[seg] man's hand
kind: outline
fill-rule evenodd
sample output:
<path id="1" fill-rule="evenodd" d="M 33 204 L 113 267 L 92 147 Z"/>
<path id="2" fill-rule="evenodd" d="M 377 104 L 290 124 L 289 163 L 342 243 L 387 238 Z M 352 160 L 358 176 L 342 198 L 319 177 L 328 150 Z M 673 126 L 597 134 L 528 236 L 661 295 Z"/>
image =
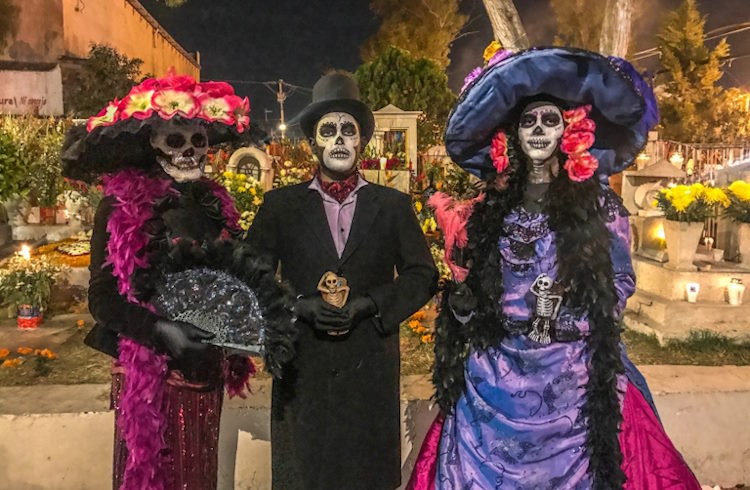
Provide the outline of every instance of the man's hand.
<path id="1" fill-rule="evenodd" d="M 468 316 L 477 308 L 477 300 L 468 286 L 464 283 L 460 283 L 451 291 L 448 299 L 448 303 L 454 314 L 454 315 L 463 317 Z"/>
<path id="2" fill-rule="evenodd" d="M 155 327 L 156 336 L 161 347 L 169 354 L 171 358 L 177 360 L 204 352 L 209 346 L 201 341 L 212 339 L 214 334 L 203 330 L 188 323 L 161 319 L 156 322 Z"/>
<path id="3" fill-rule="evenodd" d="M 338 332 L 343 333 L 350 330 L 363 320 L 376 314 L 377 308 L 373 300 L 367 296 L 354 299 L 346 304 L 343 308 L 338 308 L 327 303 L 319 296 L 298 299 L 295 309 L 297 316 L 313 326 L 317 330 L 325 332 Z"/>
<path id="4" fill-rule="evenodd" d="M 373 300 L 367 296 L 363 296 L 349 301 L 343 308 L 338 308 L 328 305 L 322 313 L 322 317 L 329 331 L 344 332 L 353 329 L 362 321 L 373 316 L 377 313 L 377 307 Z"/>

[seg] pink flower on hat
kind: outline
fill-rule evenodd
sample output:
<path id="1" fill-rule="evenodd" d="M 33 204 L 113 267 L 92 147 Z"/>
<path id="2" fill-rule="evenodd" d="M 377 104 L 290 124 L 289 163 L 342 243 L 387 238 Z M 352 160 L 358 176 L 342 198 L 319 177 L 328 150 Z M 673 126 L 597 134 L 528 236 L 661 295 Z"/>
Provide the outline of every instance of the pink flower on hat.
<path id="1" fill-rule="evenodd" d="M 117 98 L 111 102 L 96 115 L 89 118 L 87 124 L 87 131 L 90 132 L 95 128 L 99 126 L 109 126 L 118 121 L 119 117 L 118 109 L 120 103 Z"/>

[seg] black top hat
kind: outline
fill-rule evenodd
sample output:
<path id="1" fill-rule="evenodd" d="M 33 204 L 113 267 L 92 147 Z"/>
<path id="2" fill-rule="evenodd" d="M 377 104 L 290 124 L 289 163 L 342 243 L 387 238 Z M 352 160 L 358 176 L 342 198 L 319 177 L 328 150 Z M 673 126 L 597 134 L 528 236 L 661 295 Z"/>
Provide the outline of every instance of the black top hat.
<path id="1" fill-rule="evenodd" d="M 360 126 L 362 145 L 366 145 L 372 136 L 375 126 L 374 117 L 369 107 L 360 100 L 359 89 L 355 80 L 348 74 L 337 72 L 322 76 L 313 87 L 312 102 L 294 119 L 300 123 L 301 128 L 307 137 L 314 137 L 315 123 L 324 115 L 331 112 L 344 112 L 352 115 L 358 122 Z"/>

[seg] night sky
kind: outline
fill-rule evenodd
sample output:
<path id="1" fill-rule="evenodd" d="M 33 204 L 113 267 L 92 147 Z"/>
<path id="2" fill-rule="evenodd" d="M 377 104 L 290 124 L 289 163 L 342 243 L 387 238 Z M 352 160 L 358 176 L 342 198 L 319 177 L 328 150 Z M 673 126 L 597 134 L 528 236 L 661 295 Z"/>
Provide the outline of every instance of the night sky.
<path id="1" fill-rule="evenodd" d="M 309 89 L 326 69 L 341 68 L 353 71 L 360 65 L 359 46 L 377 29 L 379 21 L 369 10 L 367 0 L 281 0 L 260 2 L 253 0 L 189 0 L 182 8 L 170 9 L 154 0 L 141 0 L 144 5 L 178 42 L 189 51 L 201 51 L 202 80 L 238 80 L 258 82 L 280 79 Z M 462 0 L 462 9 L 473 18 L 464 30 L 478 32 L 462 37 L 454 43 L 448 74 L 451 87 L 457 90 L 467 72 L 480 63 L 483 50 L 493 37 L 490 25 L 481 0 Z M 552 43 L 555 27 L 548 0 L 515 0 L 532 44 L 541 45 Z M 636 52 L 656 46 L 656 34 L 666 10 L 676 8 L 682 0 L 645 0 L 648 10 L 640 15 L 633 27 Z M 750 20 L 750 0 L 699 0 L 699 9 L 708 16 L 706 30 Z M 279 121 L 279 111 L 274 94 L 260 84 L 233 83 L 239 93 L 250 96 L 252 118 L 256 121 Z M 733 62 L 723 80 L 722 84 L 750 87 L 750 56 Z M 288 98 L 286 104 L 286 120 L 290 119 L 309 102 L 310 91 L 299 90 Z M 728 37 L 734 56 L 750 54 L 750 30 Z M 658 58 L 653 58 L 639 65 L 643 68 L 653 69 Z"/>

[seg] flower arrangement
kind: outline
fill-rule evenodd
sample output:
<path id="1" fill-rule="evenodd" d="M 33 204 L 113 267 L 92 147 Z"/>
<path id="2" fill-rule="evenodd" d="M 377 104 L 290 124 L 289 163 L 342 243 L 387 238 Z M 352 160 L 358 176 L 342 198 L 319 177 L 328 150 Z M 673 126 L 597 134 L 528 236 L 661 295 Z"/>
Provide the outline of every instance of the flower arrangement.
<path id="1" fill-rule="evenodd" d="M 238 212 L 240 213 L 240 226 L 244 231 L 248 230 L 263 200 L 264 190 L 262 184 L 255 179 L 244 174 L 225 171 L 218 178 L 219 183 L 224 186 L 232 197 Z"/>
<path id="2" fill-rule="evenodd" d="M 4 302 L 17 308 L 21 305 L 30 305 L 44 310 L 49 302 L 52 286 L 65 268 L 54 263 L 44 256 L 33 257 L 29 260 L 17 253 L 12 257 L 0 263 L 0 296 Z"/>
<path id="3" fill-rule="evenodd" d="M 233 87 L 226 82 L 208 82 L 198 83 L 192 77 L 184 75 L 178 76 L 171 70 L 164 78 L 149 78 L 131 89 L 128 95 L 121 100 L 116 99 L 111 102 L 95 116 L 89 118 L 86 130 L 90 132 L 101 126 L 109 126 L 121 121 L 132 118 L 142 120 L 155 116 L 168 120 L 176 116 L 191 118 L 197 117 L 209 122 L 216 122 L 235 127 L 240 134 L 249 126 L 249 100 L 235 95 Z"/>
<path id="4" fill-rule="evenodd" d="M 656 198 L 656 204 L 664 213 L 668 220 L 688 222 L 700 222 L 710 217 L 718 205 L 726 209 L 730 204 L 730 199 L 722 189 L 709 186 L 699 183 L 695 183 L 691 185 L 678 185 L 661 191 Z"/>
<path id="5" fill-rule="evenodd" d="M 3 368 L 14 368 L 24 364 L 30 356 L 36 361 L 35 368 L 37 375 L 45 376 L 49 374 L 52 369 L 48 363 L 58 358 L 56 354 L 48 348 L 42 349 L 33 349 L 29 347 L 19 347 L 16 352 L 19 357 L 7 358 L 11 352 L 6 348 L 0 349 L 0 359 L 4 359 L 0 367 Z"/>
<path id="6" fill-rule="evenodd" d="M 725 210 L 725 215 L 736 222 L 745 223 L 750 223 L 750 184 L 744 181 L 735 181 L 730 184 L 726 190 L 726 194 L 729 200 L 729 204 Z"/>
<path id="7" fill-rule="evenodd" d="M 66 205 L 66 200 L 71 206 L 67 207 L 71 210 L 71 217 L 86 224 L 93 224 L 95 213 L 103 197 L 103 189 L 101 185 L 89 185 L 81 181 L 77 181 L 69 179 L 64 179 L 65 185 L 65 190 L 63 195 L 59 200 L 61 205 Z"/>
<path id="8" fill-rule="evenodd" d="M 448 281 L 452 279 L 452 273 L 448 265 L 445 261 L 445 253 L 443 248 L 437 244 L 433 243 L 430 247 L 430 251 L 439 273 L 439 279 L 443 281 Z"/>
<path id="9" fill-rule="evenodd" d="M 433 234 L 437 233 L 437 223 L 432 208 L 424 205 L 420 198 L 415 198 L 413 201 L 413 208 L 424 234 Z"/>
<path id="10" fill-rule="evenodd" d="M 274 187 L 284 187 L 301 183 L 311 179 L 314 173 L 314 169 L 305 165 L 300 166 L 295 164 L 290 160 L 285 160 L 279 167 L 275 175 L 274 182 Z"/>
<path id="11" fill-rule="evenodd" d="M 422 309 L 413 314 L 409 319 L 407 324 L 411 331 L 420 337 L 421 342 L 426 344 L 434 342 L 434 333 L 423 324 L 426 314 Z"/>

